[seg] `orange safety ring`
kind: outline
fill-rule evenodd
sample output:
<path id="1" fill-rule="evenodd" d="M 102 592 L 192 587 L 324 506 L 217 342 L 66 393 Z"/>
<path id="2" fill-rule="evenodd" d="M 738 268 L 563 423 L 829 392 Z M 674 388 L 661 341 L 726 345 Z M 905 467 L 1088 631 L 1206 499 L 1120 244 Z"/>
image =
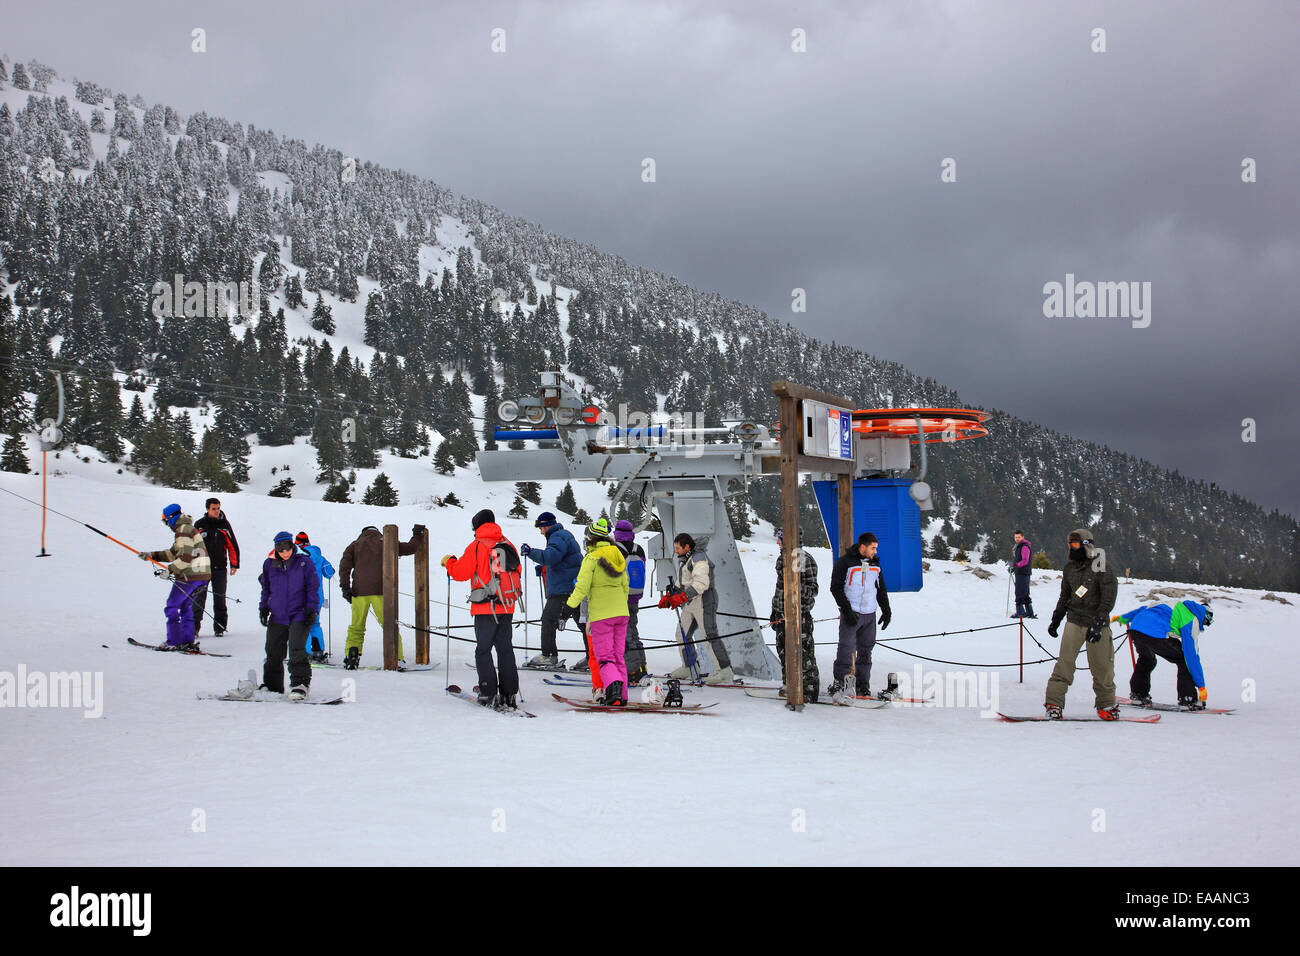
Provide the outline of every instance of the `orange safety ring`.
<path id="1" fill-rule="evenodd" d="M 918 415 L 920 418 L 920 431 L 926 435 L 925 443 L 946 442 L 984 437 L 988 430 L 982 425 L 989 417 L 989 413 L 973 409 L 941 408 L 856 409 L 852 414 L 854 432 L 863 435 L 878 435 L 886 437 L 909 437 L 914 444 L 918 442 Z"/>

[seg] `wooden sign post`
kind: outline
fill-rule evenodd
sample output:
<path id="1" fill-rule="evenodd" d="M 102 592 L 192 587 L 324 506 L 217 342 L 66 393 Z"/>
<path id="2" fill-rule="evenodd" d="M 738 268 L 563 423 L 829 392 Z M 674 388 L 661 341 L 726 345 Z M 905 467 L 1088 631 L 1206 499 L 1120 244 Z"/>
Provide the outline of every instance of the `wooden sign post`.
<path id="1" fill-rule="evenodd" d="M 383 529 L 383 559 L 382 574 L 383 596 L 383 640 L 384 670 L 396 670 L 398 659 L 398 562 L 399 552 L 398 527 L 393 524 L 386 524 Z"/>
<path id="2" fill-rule="evenodd" d="M 800 711 L 805 704 L 802 669 L 800 588 L 799 491 L 799 475 L 801 471 L 835 474 L 837 479 L 840 551 L 846 550 L 854 538 L 852 523 L 852 481 L 855 463 L 851 460 L 807 456 L 803 452 L 804 429 L 801 403 L 806 400 L 846 409 L 854 408 L 851 400 L 779 380 L 771 385 L 780 402 L 781 451 L 780 466 L 782 509 L 785 627 L 785 661 L 786 707 Z"/>

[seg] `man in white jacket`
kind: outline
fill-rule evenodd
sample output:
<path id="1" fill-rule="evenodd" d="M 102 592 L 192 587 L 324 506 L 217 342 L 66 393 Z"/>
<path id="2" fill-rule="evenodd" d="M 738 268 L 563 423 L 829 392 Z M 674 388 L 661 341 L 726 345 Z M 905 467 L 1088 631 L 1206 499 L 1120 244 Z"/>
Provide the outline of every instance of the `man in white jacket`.
<path id="1" fill-rule="evenodd" d="M 718 600 L 713 581 L 713 566 L 702 545 L 697 545 L 692 536 L 682 532 L 674 538 L 674 552 L 679 561 L 679 584 L 670 588 L 660 602 L 660 607 L 682 608 L 681 621 L 683 666 L 669 674 L 673 678 L 692 679 L 698 676 L 700 655 L 695 649 L 698 645 L 688 645 L 698 630 L 704 633 L 718 666 L 703 682 L 710 685 L 731 683 L 735 680 L 728 653 L 722 639 L 718 637 L 716 618 Z"/>

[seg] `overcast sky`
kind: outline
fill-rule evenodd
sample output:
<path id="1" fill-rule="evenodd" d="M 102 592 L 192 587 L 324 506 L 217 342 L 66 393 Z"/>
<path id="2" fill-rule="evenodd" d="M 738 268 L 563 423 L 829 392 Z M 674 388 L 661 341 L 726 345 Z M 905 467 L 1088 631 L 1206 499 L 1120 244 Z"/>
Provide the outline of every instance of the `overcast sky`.
<path id="1" fill-rule="evenodd" d="M 133 2 L 87 5 L 45 1 L 6 9 L 2 52 L 189 112 L 200 109 L 414 172 L 604 250 L 753 305 L 816 336 L 847 342 L 957 388 L 964 399 L 1112 446 L 1300 515 L 1300 426 L 1295 371 L 1300 352 L 1296 284 L 1300 279 L 1300 67 L 1295 66 L 1300 7 L 1296 0 L 1090 2 L 684 3 L 485 3 Z M 1128 318 L 1045 318 L 1043 285 L 1077 280 L 1151 282 L 1150 326 L 1136 329 Z M 791 313 L 793 289 L 806 289 L 807 312 Z M 193 29 L 206 30 L 206 53 L 191 52 Z M 1258 182 L 1242 183 L 1244 158 L 1256 161 Z M 1244 418 L 1257 422 L 1257 442 L 1242 442 Z M 956 182 L 941 182 L 941 162 L 955 160 Z M 642 182 L 643 159 L 656 161 L 656 182 Z M 1093 52 L 1095 28 L 1105 29 L 1105 52 Z M 496 28 L 504 31 L 505 52 L 492 52 Z M 806 34 L 806 52 L 793 51 L 796 29 Z"/>

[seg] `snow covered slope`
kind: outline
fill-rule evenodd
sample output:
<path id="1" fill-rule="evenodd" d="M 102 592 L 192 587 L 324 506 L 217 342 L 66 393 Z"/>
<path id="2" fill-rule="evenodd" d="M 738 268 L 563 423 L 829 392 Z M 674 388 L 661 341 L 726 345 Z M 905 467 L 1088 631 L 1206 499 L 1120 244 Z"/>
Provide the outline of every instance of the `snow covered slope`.
<path id="1" fill-rule="evenodd" d="M 448 673 L 314 672 L 312 697 L 339 694 L 354 679 L 356 702 L 329 708 L 196 701 L 195 692 L 223 691 L 263 660 L 255 571 L 276 530 L 307 530 L 333 561 L 366 523 L 428 524 L 434 558 L 467 545 L 471 512 L 490 502 L 513 541 L 538 541 L 529 521 L 504 520 L 510 489 L 461 481 L 463 508 L 379 508 L 242 494 L 223 499 L 248 563 L 231 581 L 231 632 L 203 644 L 233 658 L 166 656 L 127 646 L 125 639 L 160 640 L 166 587 L 128 552 L 61 517 L 49 517 L 46 558 L 39 559 L 40 510 L 0 492 L 0 613 L 8 626 L 0 650 L 0 682 L 20 673 L 84 671 L 102 675 L 102 717 L 71 708 L 0 707 L 0 818 L 6 822 L 2 864 L 248 864 L 597 863 L 648 845 L 686 863 L 1035 863 L 1208 865 L 1300 863 L 1300 836 L 1285 821 L 1300 774 L 1295 742 L 1300 722 L 1285 683 L 1295 671 L 1297 609 L 1249 591 L 1212 588 L 1217 621 L 1202 639 L 1212 704 L 1238 707 L 1231 717 L 1169 714 L 1158 724 L 1004 724 L 967 705 L 866 710 L 814 706 L 799 714 L 733 690 L 694 690 L 691 701 L 720 701 L 711 717 L 576 713 L 552 701 L 538 674 L 523 675 L 525 704 L 539 719 L 516 721 L 441 694 Z M 171 539 L 157 517 L 171 499 L 196 513 L 205 495 L 68 475 L 50 480 L 50 505 L 142 549 L 164 548 Z M 889 638 L 1006 623 L 1004 574 L 982 581 L 960 564 L 934 561 L 923 592 L 896 595 Z M 1018 631 L 1010 627 L 903 642 L 896 647 L 929 657 L 982 665 L 1017 661 Z M 974 674 L 1006 713 L 1038 714 L 1050 663 L 1029 666 L 1022 686 L 1013 666 L 988 669 L 921 662 L 928 672 Z M 775 544 L 742 545 L 755 603 L 765 609 L 773 589 Z M 1034 634 L 1051 650 L 1045 621 L 1057 591 L 1053 572 L 1036 572 Z M 882 647 L 877 653 L 873 688 L 888 670 L 910 673 L 917 661 Z M 470 644 L 453 644 L 450 674 L 462 686 L 473 684 Z M 647 641 L 671 636 L 669 612 L 643 611 L 641 633 Z M 39 500 L 40 478 L 1 474 L 0 488 Z M 822 575 L 816 617 L 831 617 L 828 552 L 814 552 Z M 1087 674 L 1081 671 L 1066 708 L 1078 716 L 1092 713 Z M 349 611 L 334 588 L 332 647 L 340 655 Z M 1158 582 L 1122 583 L 1119 610 L 1136 606 Z M 1173 699 L 1173 670 L 1162 663 L 1154 676 L 1157 699 Z M 453 585 L 451 621 L 466 624 L 465 585 Z M 371 622 L 363 661 L 381 663 L 380 630 Z M 675 667 L 675 651 L 651 651 L 652 669 Z M 829 679 L 834 643 L 818 648 L 823 684 Z M 1131 673 L 1125 648 L 1116 659 L 1121 694 Z M 433 598 L 444 601 L 447 589 L 435 568 Z M 403 591 L 411 592 L 411 561 L 402 561 Z M 833 623 L 821 623 L 816 638 L 834 642 Z M 1253 683 L 1258 702 L 1241 703 L 1244 683 Z M 560 635 L 562 649 L 578 646 L 573 630 Z M 401 618 L 413 620 L 411 600 L 403 597 Z M 1045 657 L 1027 638 L 1026 659 Z"/>

